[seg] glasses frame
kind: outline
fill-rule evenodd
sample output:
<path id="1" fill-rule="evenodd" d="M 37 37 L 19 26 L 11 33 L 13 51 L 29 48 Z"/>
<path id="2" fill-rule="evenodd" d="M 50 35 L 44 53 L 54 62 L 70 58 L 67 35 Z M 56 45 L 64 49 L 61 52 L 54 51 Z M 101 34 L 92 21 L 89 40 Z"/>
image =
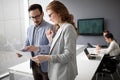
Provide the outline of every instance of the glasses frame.
<path id="1" fill-rule="evenodd" d="M 54 12 L 53 12 L 48 15 L 50 18 L 52 16 Z"/>
<path id="2" fill-rule="evenodd" d="M 35 16 L 31 16 L 28 18 L 33 19 L 39 19 L 41 15 L 41 14 Z"/>

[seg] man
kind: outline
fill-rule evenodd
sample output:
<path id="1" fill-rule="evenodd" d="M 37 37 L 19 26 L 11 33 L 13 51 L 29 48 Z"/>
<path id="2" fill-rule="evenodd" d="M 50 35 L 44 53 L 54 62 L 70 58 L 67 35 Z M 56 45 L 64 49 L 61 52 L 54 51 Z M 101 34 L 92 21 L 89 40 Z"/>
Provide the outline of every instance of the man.
<path id="1" fill-rule="evenodd" d="M 27 33 L 27 38 L 25 46 L 23 50 L 26 51 L 30 51 L 32 56 L 32 57 L 38 55 L 44 54 L 48 54 L 49 53 L 49 49 L 50 49 L 48 45 L 49 43 L 45 33 L 46 33 L 47 30 L 51 28 L 51 30 L 53 26 L 47 22 L 43 19 L 44 13 L 42 9 L 41 5 L 38 4 L 34 4 L 30 6 L 28 10 L 29 12 L 30 18 L 33 20 L 34 24 L 35 25 L 32 25 L 28 28 Z M 34 80 L 48 80 L 47 70 L 48 66 L 47 68 L 47 62 L 45 62 L 41 64 L 36 64 L 35 62 L 31 61 L 30 60 L 30 65 L 32 69 L 33 73 Z"/>
<path id="2" fill-rule="evenodd" d="M 106 35 L 111 32 L 107 31 L 109 30 L 104 30 L 103 32 L 103 36 L 105 40 L 105 35 Z M 109 42 L 107 45 L 103 45 L 100 47 L 104 48 L 107 48 L 109 46 Z"/>
<path id="3" fill-rule="evenodd" d="M 105 45 L 98 45 L 100 44 L 97 45 L 98 49 L 101 47 L 103 48 L 107 48 L 109 44 Z M 104 30 L 103 32 L 103 36 L 105 39 L 105 35 L 111 32 L 107 31 L 109 30 Z"/>
<path id="4" fill-rule="evenodd" d="M 106 34 L 111 33 L 107 30 L 104 30 L 103 33 L 104 38 Z"/>

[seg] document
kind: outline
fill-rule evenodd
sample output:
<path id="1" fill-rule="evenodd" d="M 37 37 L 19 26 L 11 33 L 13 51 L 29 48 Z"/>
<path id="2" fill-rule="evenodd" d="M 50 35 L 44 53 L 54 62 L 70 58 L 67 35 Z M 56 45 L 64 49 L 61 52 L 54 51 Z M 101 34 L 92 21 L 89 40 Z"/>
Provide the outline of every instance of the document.
<path id="1" fill-rule="evenodd" d="M 23 49 L 19 50 L 16 50 L 16 53 L 18 57 L 27 56 L 29 58 L 31 58 L 31 52 L 29 52 Z"/>

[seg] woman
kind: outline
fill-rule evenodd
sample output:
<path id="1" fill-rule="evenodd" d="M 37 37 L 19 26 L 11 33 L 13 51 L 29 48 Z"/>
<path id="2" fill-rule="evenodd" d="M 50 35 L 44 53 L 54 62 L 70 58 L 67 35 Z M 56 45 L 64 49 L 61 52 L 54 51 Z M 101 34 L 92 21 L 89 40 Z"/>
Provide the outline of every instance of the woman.
<path id="1" fill-rule="evenodd" d="M 48 75 L 50 80 L 74 80 L 77 74 L 78 74 L 77 70 L 76 55 L 76 41 L 77 35 L 76 28 L 73 21 L 73 16 L 70 14 L 69 13 L 66 7 L 65 6 L 65 5 L 58 1 L 51 1 L 53 2 L 49 3 L 46 9 L 47 12 L 50 18 L 50 19 L 54 24 L 57 29 L 56 35 L 55 35 L 53 39 L 53 34 L 54 34 L 52 30 L 48 30 L 46 34 L 47 37 L 51 45 L 51 47 L 49 55 L 41 55 L 33 57 L 32 60 L 36 62 L 37 63 L 41 63 L 45 61 L 47 61 L 49 62 L 48 69 Z"/>
<path id="2" fill-rule="evenodd" d="M 113 59 L 112 60 L 113 56 L 117 56 L 120 55 L 120 50 L 119 45 L 116 41 L 115 39 L 114 41 L 114 38 L 112 34 L 110 33 L 108 33 L 104 35 L 104 37 L 106 41 L 109 45 L 108 48 L 107 48 L 103 50 L 102 48 L 102 51 L 98 45 L 97 48 L 98 49 L 100 53 L 104 53 L 105 55 L 102 60 L 99 67 L 98 68 L 97 72 L 100 72 L 104 69 L 109 69 L 109 66 L 112 66 L 110 64 L 114 65 L 113 64 L 112 62 L 114 61 L 112 61 Z"/>
<path id="3" fill-rule="evenodd" d="M 108 33 L 104 36 L 106 41 L 109 45 L 108 48 L 104 50 L 100 50 L 100 52 L 102 52 L 111 56 L 116 56 L 120 54 L 120 50 L 119 45 L 116 41 L 115 39 L 114 41 L 114 38 L 112 34 L 110 33 Z M 99 45 L 98 47 L 97 45 L 97 49 L 100 49 Z"/>

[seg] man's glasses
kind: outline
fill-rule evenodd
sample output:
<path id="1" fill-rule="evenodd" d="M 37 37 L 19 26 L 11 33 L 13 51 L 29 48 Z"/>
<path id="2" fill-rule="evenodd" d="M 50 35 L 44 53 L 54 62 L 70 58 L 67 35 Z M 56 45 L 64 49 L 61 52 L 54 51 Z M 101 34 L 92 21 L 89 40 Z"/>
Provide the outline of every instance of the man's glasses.
<path id="1" fill-rule="evenodd" d="M 34 19 L 39 19 L 41 15 L 40 13 L 39 15 L 35 16 L 32 16 L 29 18 Z"/>

